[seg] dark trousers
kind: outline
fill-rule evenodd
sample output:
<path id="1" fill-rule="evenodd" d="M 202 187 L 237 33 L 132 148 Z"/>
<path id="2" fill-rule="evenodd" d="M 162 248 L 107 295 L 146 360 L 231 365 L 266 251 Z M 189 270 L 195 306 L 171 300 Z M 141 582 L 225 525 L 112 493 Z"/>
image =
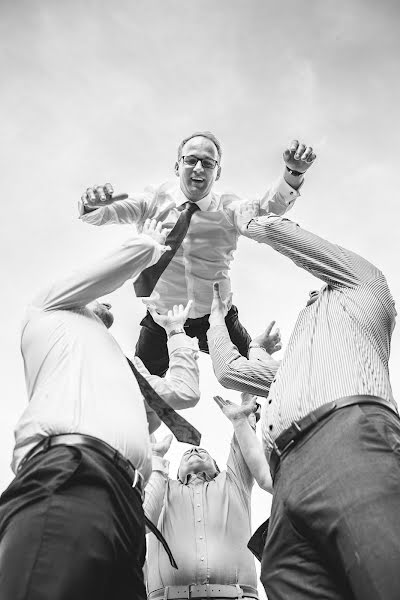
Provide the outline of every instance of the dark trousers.
<path id="1" fill-rule="evenodd" d="M 169 359 L 167 347 L 167 337 L 164 329 L 156 323 L 148 312 L 140 324 L 142 326 L 136 348 L 136 354 L 142 361 L 150 373 L 160 376 L 165 375 L 169 365 Z M 226 324 L 231 339 L 242 355 L 247 357 L 251 338 L 247 331 L 240 322 L 238 318 L 238 311 L 236 307 L 232 305 L 225 319 Z M 185 331 L 188 336 L 198 338 L 200 350 L 208 354 L 209 352 L 206 333 L 209 328 L 209 314 L 199 318 L 187 320 L 184 326 Z"/>
<path id="2" fill-rule="evenodd" d="M 385 407 L 370 405 L 357 405 L 339 410 L 317 425 L 284 457 L 276 474 L 272 507 L 267 538 L 263 554 L 261 576 L 269 600 L 400 600 L 400 419 Z"/>
<path id="3" fill-rule="evenodd" d="M 57 446 L 35 456 L 27 462 L 0 498 L 0 600 L 144 600 L 146 596 L 142 571 L 145 555 L 145 533 L 142 503 L 139 494 L 113 463 L 92 450 L 69 446 Z"/>

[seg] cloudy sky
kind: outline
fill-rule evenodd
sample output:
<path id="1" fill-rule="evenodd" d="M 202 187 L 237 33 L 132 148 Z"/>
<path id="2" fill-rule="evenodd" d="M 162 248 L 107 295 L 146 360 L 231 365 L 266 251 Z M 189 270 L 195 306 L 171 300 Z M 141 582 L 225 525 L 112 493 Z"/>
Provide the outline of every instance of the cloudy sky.
<path id="1" fill-rule="evenodd" d="M 397 0 L 284 0 L 203 0 L 197 3 L 180 0 L 114 0 L 110 2 L 73 0 L 63 3 L 50 0 L 1 0 L 0 9 L 2 147 L 1 156 L 3 198 L 0 241 L 3 279 L 1 364 L 3 368 L 0 449 L 0 489 L 12 478 L 9 466 L 13 442 L 13 428 L 27 401 L 19 345 L 20 321 L 26 303 L 41 285 L 114 246 L 130 234 L 126 227 L 92 228 L 78 221 L 76 207 L 80 194 L 89 185 L 111 181 L 116 190 L 129 192 L 172 178 L 176 148 L 181 138 L 197 129 L 212 129 L 222 141 L 224 156 L 219 190 L 234 191 L 245 196 L 260 194 L 282 170 L 282 153 L 289 140 L 296 137 L 314 146 L 318 155 L 290 217 L 305 227 L 363 255 L 384 270 L 396 300 L 400 295 L 398 179 L 400 132 L 398 121 L 399 99 L 399 6 Z M 232 273 L 234 297 L 243 322 L 254 335 L 272 319 L 277 319 L 286 342 L 309 289 L 315 288 L 317 281 L 268 248 L 242 239 Z M 230 427 L 211 400 L 218 390 L 207 357 L 201 357 L 202 401 L 187 414 L 204 433 L 204 444 L 223 465 L 231 433 Z M 128 284 L 112 297 L 117 321 L 112 331 L 127 353 L 133 349 L 143 308 Z M 394 393 L 400 395 L 400 342 L 398 330 L 394 332 L 391 370 Z M 270 500 L 263 492 L 254 493 L 254 524 L 260 523 L 269 512 Z M 174 469 L 181 450 L 176 442 L 170 454 Z"/>

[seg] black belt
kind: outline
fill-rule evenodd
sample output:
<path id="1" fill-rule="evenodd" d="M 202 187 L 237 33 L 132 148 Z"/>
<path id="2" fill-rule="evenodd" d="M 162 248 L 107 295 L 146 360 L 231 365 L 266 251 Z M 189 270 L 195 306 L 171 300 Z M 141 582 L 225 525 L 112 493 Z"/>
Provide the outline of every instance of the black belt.
<path id="1" fill-rule="evenodd" d="M 273 449 L 271 454 L 269 463 L 272 479 L 274 478 L 282 456 L 292 449 L 297 442 L 319 422 L 337 410 L 349 406 L 360 404 L 374 404 L 382 406 L 390 410 L 398 416 L 394 406 L 384 399 L 375 396 L 361 395 L 355 395 L 342 398 L 325 404 L 311 412 L 301 419 L 292 423 L 290 427 L 283 431 L 276 439 L 273 443 Z"/>
<path id="2" fill-rule="evenodd" d="M 72 433 L 73 434 L 61 434 L 45 438 L 32 448 L 22 460 L 18 469 L 19 471 L 26 463 L 26 462 L 41 452 L 44 452 L 53 447 L 64 445 L 67 446 L 80 446 L 94 450 L 114 463 L 117 468 L 126 476 L 129 481 L 131 486 L 138 491 L 141 497 L 143 497 L 143 483 L 141 475 L 128 459 L 127 459 L 118 451 L 104 441 L 92 436 Z M 166 541 L 161 533 L 153 523 L 145 515 L 145 522 L 147 527 L 157 538 L 163 546 L 169 558 L 171 564 L 174 568 L 178 568 L 171 551 Z"/>

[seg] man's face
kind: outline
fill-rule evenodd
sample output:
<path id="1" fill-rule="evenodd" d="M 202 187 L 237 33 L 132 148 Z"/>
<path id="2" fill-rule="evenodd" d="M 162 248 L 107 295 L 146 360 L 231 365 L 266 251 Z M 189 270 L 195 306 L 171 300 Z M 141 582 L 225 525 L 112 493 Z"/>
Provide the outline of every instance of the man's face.
<path id="1" fill-rule="evenodd" d="M 195 447 L 184 453 L 181 460 L 179 468 L 179 477 L 182 482 L 188 474 L 195 474 L 203 471 L 212 477 L 218 473 L 213 459 L 207 451 L 201 448 L 197 448 Z"/>
<path id="2" fill-rule="evenodd" d="M 114 321 L 114 317 L 111 311 L 111 305 L 107 303 L 103 302 L 99 302 L 96 300 L 87 305 L 87 309 L 88 308 L 93 311 L 93 312 L 103 323 L 107 328 L 111 327 Z"/>
<path id="3" fill-rule="evenodd" d="M 182 191 L 189 200 L 196 202 L 207 196 L 216 180 L 220 178 L 220 166 L 216 164 L 215 168 L 204 168 L 199 160 L 194 166 L 186 165 L 182 158 L 175 164 L 175 173 L 180 179 L 180 186 Z M 207 138 L 199 136 L 190 139 L 182 148 L 182 157 L 187 156 L 193 156 L 199 159 L 212 159 L 219 162 L 218 151 L 213 142 Z"/>

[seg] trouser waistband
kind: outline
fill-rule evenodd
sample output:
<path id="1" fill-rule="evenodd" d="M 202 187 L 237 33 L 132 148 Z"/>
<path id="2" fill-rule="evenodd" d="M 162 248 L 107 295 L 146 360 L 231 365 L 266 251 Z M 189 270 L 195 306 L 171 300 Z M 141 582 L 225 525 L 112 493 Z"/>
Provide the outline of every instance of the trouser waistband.
<path id="1" fill-rule="evenodd" d="M 45 438 L 30 450 L 22 460 L 19 466 L 19 470 L 31 459 L 38 454 L 46 451 L 53 447 L 62 446 L 79 446 L 93 450 L 112 461 L 119 470 L 121 470 L 128 479 L 132 487 L 137 490 L 143 499 L 143 481 L 141 475 L 128 459 L 125 458 L 121 453 L 101 439 L 91 436 L 74 433 L 69 434 L 61 434 Z M 147 527 L 157 538 L 163 546 L 169 558 L 171 564 L 174 568 L 178 568 L 171 551 L 166 541 L 156 526 L 145 515 L 145 522 Z"/>
<path id="2" fill-rule="evenodd" d="M 128 478 L 132 487 L 138 490 L 142 496 L 143 490 L 143 483 L 141 475 L 128 459 L 127 459 L 117 450 L 102 440 L 92 436 L 75 433 L 69 434 L 61 434 L 47 437 L 42 440 L 35 446 L 28 453 L 22 460 L 18 470 L 24 466 L 26 462 L 41 452 L 44 452 L 53 447 L 64 445 L 69 446 L 82 446 L 93 450 L 112 461 L 118 469 L 122 471 Z"/>
<path id="3" fill-rule="evenodd" d="M 169 586 L 152 591 L 148 596 L 148 600 L 179 600 L 195 598 L 240 598 L 247 597 L 258 598 L 258 593 L 256 589 L 251 586 L 235 584 L 205 584 L 199 585 L 194 584 L 182 586 Z"/>
<path id="4" fill-rule="evenodd" d="M 292 423 L 290 427 L 283 431 L 276 439 L 273 443 L 273 449 L 271 454 L 269 463 L 271 474 L 273 481 L 277 469 L 283 456 L 289 452 L 305 434 L 309 432 L 315 425 L 337 410 L 350 406 L 360 404 L 373 404 L 383 406 L 398 416 L 395 407 L 387 401 L 381 398 L 375 396 L 361 395 L 355 395 L 341 398 L 323 405 L 311 412 L 301 419 Z"/>

